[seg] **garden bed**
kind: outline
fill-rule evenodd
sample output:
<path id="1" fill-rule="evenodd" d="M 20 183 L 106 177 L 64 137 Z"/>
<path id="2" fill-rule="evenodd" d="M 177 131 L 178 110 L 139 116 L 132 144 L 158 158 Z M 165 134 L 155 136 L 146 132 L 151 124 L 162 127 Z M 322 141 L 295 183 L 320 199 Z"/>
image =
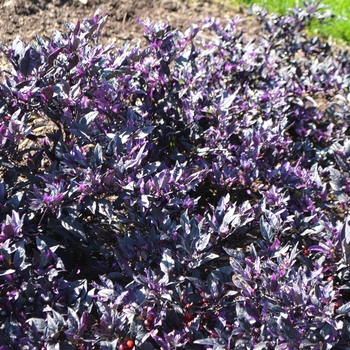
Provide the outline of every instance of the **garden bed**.
<path id="1" fill-rule="evenodd" d="M 0 349 L 78 349 L 129 350 L 184 349 L 289 350 L 348 349 L 350 341 L 350 228 L 348 218 L 350 191 L 350 66 L 347 52 L 304 34 L 305 25 L 319 14 L 317 6 L 297 9 L 288 16 L 269 15 L 262 9 L 254 7 L 255 19 L 227 18 L 225 9 L 212 3 L 146 3 L 160 18 L 142 19 L 134 24 L 138 9 L 121 2 L 117 10 L 112 6 L 110 21 L 102 14 L 76 21 L 74 17 L 84 9 L 92 10 L 96 3 L 26 3 L 19 7 L 12 1 L 1 6 L 13 6 L 21 21 L 35 14 L 42 29 L 31 46 L 17 39 L 1 48 L 13 69 L 4 69 L 0 92 Z M 52 13 L 68 7 L 71 21 L 51 35 L 41 11 L 47 7 Z M 186 26 L 184 20 L 193 22 L 191 10 L 203 21 Z M 211 11 L 225 18 L 204 18 Z M 32 34 L 23 32 L 22 39 L 32 41 Z M 117 40 L 117 47 L 106 39 Z M 118 37 L 129 32 L 132 37 Z M 134 43 L 143 36 L 141 45 Z"/>

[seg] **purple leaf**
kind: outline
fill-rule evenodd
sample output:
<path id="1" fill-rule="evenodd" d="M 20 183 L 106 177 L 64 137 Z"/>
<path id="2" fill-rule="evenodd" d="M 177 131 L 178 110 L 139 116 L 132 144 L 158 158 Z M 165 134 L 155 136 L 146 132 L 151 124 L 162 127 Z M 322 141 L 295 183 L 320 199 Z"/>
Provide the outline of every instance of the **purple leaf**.
<path id="1" fill-rule="evenodd" d="M 32 327 L 36 329 L 36 331 L 41 332 L 39 333 L 44 333 L 46 329 L 47 325 L 47 323 L 44 319 L 40 318 L 31 318 L 26 321 L 26 322 Z"/>
<path id="2" fill-rule="evenodd" d="M 94 156 L 93 160 L 94 164 L 96 167 L 100 166 L 103 162 L 103 155 L 101 146 L 98 143 L 95 147 L 94 152 Z"/>
<path id="3" fill-rule="evenodd" d="M 175 261 L 173 259 L 171 251 L 168 249 L 164 250 L 164 251 L 162 255 L 162 259 L 160 264 L 160 268 L 162 272 L 166 275 L 168 275 L 170 271 L 172 271 L 174 268 Z"/>
<path id="4" fill-rule="evenodd" d="M 350 311 L 350 302 L 347 302 L 347 303 L 339 307 L 336 311 L 336 313 L 340 315 L 343 314 L 348 314 Z"/>
<path id="5" fill-rule="evenodd" d="M 25 250 L 24 243 L 23 241 L 16 243 L 17 249 L 14 256 L 13 262 L 14 266 L 17 270 L 18 271 L 22 271 L 32 264 L 28 263 L 30 262 L 25 263 L 26 258 L 26 254 Z"/>
<path id="6" fill-rule="evenodd" d="M 272 243 L 274 236 L 273 228 L 271 226 L 262 216 L 260 219 L 260 227 L 262 236 L 268 243 Z"/>
<path id="7" fill-rule="evenodd" d="M 108 200 L 104 199 L 101 199 L 97 201 L 97 208 L 96 208 L 98 212 L 99 213 L 105 216 L 109 219 L 109 222 L 111 222 L 113 215 L 113 209 L 112 205 Z"/>
<path id="8" fill-rule="evenodd" d="M 61 224 L 65 229 L 78 238 L 82 239 L 83 241 L 87 241 L 87 239 L 84 228 L 83 227 L 78 221 L 71 217 L 65 217 L 61 220 Z"/>
<path id="9" fill-rule="evenodd" d="M 73 309 L 69 308 L 68 309 L 68 330 L 71 334 L 75 333 L 78 333 L 80 329 L 80 322 L 78 317 L 76 313 Z"/>

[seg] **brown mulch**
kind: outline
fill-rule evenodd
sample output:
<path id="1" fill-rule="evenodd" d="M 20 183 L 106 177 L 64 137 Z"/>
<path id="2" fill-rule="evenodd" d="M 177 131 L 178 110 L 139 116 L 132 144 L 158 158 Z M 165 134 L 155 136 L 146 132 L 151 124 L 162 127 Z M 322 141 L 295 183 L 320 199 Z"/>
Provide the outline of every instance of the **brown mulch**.
<path id="1" fill-rule="evenodd" d="M 34 41 L 36 35 L 51 37 L 55 30 L 65 31 L 64 21 L 76 23 L 78 19 L 91 18 L 99 8 L 100 14 L 108 13 L 109 19 L 103 31 L 103 42 L 115 41 L 117 45 L 127 41 L 135 42 L 142 38 L 143 28 L 136 22 L 137 18 L 143 19 L 149 18 L 153 21 L 166 22 L 181 30 L 186 30 L 190 24 L 211 16 L 225 19 L 239 14 L 244 17 L 246 12 L 241 8 L 237 8 L 227 5 L 224 0 L 119 0 L 55 0 L 51 1 L 43 0 L 0 0 L 0 41 L 7 45 L 19 36 L 22 41 L 27 42 Z M 247 23 L 245 27 L 251 31 L 251 23 Z M 253 21 L 249 18 L 248 22 Z"/>

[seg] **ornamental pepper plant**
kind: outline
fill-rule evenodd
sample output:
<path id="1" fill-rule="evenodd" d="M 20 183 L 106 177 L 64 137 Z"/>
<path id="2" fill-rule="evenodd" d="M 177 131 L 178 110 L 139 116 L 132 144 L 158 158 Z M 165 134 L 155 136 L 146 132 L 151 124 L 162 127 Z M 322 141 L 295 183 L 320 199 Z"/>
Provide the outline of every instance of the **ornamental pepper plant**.
<path id="1" fill-rule="evenodd" d="M 307 23 L 324 17 L 317 2 L 311 2 L 283 17 L 269 14 L 256 6 L 251 9 L 263 28 L 258 36 L 248 37 L 240 28 L 241 19 L 237 17 L 224 22 L 212 17 L 193 26 L 183 33 L 163 23 L 141 22 L 146 42 L 131 46 L 99 45 L 99 37 L 108 16 L 98 16 L 75 24 L 67 23 L 67 33 L 57 32 L 49 39 L 38 36 L 35 44 L 29 45 L 17 39 L 9 46 L 1 46 L 12 68 L 4 71 L 0 93 L 0 349 L 192 349 L 280 349 L 348 349 L 350 342 L 350 228 L 349 224 L 350 168 L 350 78 L 350 61 L 347 51 L 335 48 L 315 37 L 307 37 L 303 31 Z"/>

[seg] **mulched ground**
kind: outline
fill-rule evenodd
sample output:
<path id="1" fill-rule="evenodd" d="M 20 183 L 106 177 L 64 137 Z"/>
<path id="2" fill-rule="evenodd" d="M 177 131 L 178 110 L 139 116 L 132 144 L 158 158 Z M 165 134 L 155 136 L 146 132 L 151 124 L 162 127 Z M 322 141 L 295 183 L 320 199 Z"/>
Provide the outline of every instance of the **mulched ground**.
<path id="1" fill-rule="evenodd" d="M 35 40 L 36 34 L 50 37 L 55 30 L 65 31 L 64 21 L 68 21 L 75 24 L 77 20 L 93 16 L 98 8 L 101 14 L 108 13 L 109 20 L 103 32 L 103 42 L 115 41 L 117 45 L 125 41 L 135 42 L 142 38 L 143 28 L 136 22 L 137 18 L 144 19 L 148 17 L 153 21 L 158 21 L 170 23 L 175 28 L 186 30 L 190 24 L 210 16 L 225 18 L 233 17 L 237 14 L 244 16 L 244 10 L 230 7 L 217 0 L 121 0 L 110 0 L 106 1 L 96 0 L 55 0 L 51 1 L 43 0 L 0 0 L 0 39 L 4 44 L 8 44 L 19 35 L 22 41 L 27 42 Z M 246 28 L 250 29 L 251 25 L 247 23 Z"/>

